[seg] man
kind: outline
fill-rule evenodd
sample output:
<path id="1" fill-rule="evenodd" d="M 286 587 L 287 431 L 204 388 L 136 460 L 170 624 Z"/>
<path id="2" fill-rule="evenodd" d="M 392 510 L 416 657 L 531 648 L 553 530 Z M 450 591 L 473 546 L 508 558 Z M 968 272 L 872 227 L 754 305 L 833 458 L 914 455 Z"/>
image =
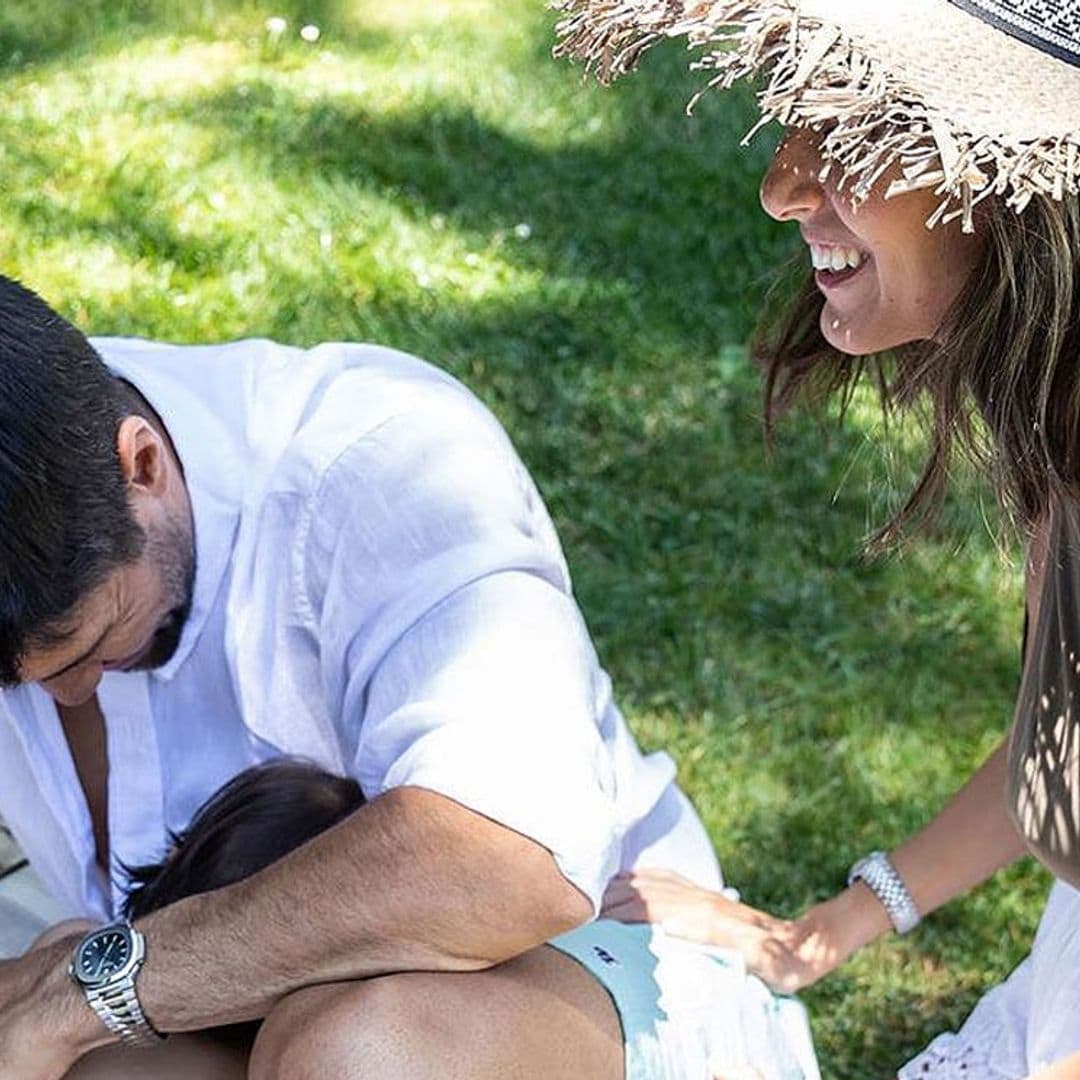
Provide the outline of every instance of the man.
<path id="1" fill-rule="evenodd" d="M 613 872 L 642 862 L 673 867 L 708 886 L 720 883 L 709 844 L 664 755 L 641 756 L 618 713 L 578 612 L 553 528 L 534 486 L 493 417 L 451 378 L 408 356 L 371 346 L 323 345 L 306 353 L 260 341 L 200 348 L 84 338 L 20 285 L 0 278 L 0 677 L 0 812 L 67 915 L 110 922 L 123 892 L 123 867 L 152 862 L 210 793 L 245 767 L 287 752 L 359 780 L 369 805 L 247 882 L 167 907 L 139 923 L 142 939 L 121 927 L 87 943 L 70 936 L 0 968 L 0 1077 L 52 1077 L 110 1075 L 251 1075 L 255 1077 L 622 1077 L 623 1037 L 612 998 L 574 955 L 621 961 L 587 942 L 559 951 L 541 943 L 590 919 Z M 191 1035 L 142 1051 L 108 1046 L 265 1016 L 250 1062 L 227 1062 Z"/>

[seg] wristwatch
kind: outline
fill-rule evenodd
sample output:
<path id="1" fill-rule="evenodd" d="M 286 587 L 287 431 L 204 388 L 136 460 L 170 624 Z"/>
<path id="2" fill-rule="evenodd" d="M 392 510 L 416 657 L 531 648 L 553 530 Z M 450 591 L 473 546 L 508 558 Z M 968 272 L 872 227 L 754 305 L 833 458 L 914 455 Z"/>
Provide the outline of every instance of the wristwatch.
<path id="1" fill-rule="evenodd" d="M 96 930 L 85 936 L 76 948 L 69 969 L 70 976 L 82 989 L 88 1003 L 105 1025 L 128 1046 L 150 1046 L 158 1044 L 166 1037 L 154 1029 L 143 1012 L 136 992 L 135 979 L 145 959 L 145 937 L 125 920 Z"/>
<path id="2" fill-rule="evenodd" d="M 886 910 L 897 933 L 906 934 L 918 925 L 921 917 L 908 889 L 886 853 L 875 851 L 857 861 L 850 869 L 847 880 L 848 886 L 860 880 L 870 888 Z"/>

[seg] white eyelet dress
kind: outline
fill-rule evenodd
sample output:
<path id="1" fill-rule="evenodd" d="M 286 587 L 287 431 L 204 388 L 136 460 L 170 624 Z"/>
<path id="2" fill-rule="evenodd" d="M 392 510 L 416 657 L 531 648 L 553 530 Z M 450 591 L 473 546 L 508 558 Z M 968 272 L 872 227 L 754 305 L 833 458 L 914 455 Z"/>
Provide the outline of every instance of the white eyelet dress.
<path id="1" fill-rule="evenodd" d="M 899 1080 L 1018 1080 L 1080 1051 L 1080 1026 L 1077 1022 L 1077 1004 L 1080 1000 L 1080 893 L 1059 880 L 1053 887 L 1031 953 L 1003 983 L 993 988 L 980 1000 L 959 1032 L 938 1035 L 927 1048 L 899 1071 Z"/>

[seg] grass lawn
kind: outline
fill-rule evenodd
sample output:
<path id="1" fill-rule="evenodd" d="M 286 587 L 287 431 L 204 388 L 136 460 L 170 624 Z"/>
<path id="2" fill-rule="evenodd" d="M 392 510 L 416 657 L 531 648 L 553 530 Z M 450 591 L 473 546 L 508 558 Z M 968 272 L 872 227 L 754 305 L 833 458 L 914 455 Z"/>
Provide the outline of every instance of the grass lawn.
<path id="1" fill-rule="evenodd" d="M 549 59 L 552 17 L 537 0 L 276 0 L 272 6 L 217 0 L 38 0 L 0 7 L 0 252 L 0 268 L 37 289 L 86 331 L 196 341 L 264 335 L 302 345 L 333 339 L 377 340 L 427 356 L 462 377 L 505 421 L 556 514 L 582 604 L 631 722 L 645 745 L 671 749 L 733 881 L 750 902 L 790 914 L 837 888 L 854 856 L 898 841 L 936 809 L 1005 732 L 1016 680 L 1021 612 L 1016 560 L 1001 555 L 988 532 L 992 501 L 964 478 L 946 520 L 898 559 L 862 560 L 859 541 L 902 492 L 918 454 L 918 442 L 899 429 L 885 451 L 872 406 L 861 401 L 841 429 L 796 418 L 769 458 L 760 441 L 758 380 L 743 351 L 771 269 L 797 249 L 796 237 L 757 212 L 755 191 L 771 140 L 737 148 L 753 114 L 747 95 L 704 101 L 692 120 L 680 110 L 693 85 L 678 47 L 655 54 L 641 74 L 610 90 L 583 85 L 578 71 Z M 1025 864 L 936 916 L 915 936 L 874 947 L 807 995 L 827 1078 L 884 1077 L 937 1031 L 960 1020 L 982 989 L 1008 972 L 1029 944 L 1047 879 Z M 275 43 L 264 29 L 267 16 L 286 16 L 290 29 Z M 296 33 L 307 22 L 322 31 L 313 44 Z"/>

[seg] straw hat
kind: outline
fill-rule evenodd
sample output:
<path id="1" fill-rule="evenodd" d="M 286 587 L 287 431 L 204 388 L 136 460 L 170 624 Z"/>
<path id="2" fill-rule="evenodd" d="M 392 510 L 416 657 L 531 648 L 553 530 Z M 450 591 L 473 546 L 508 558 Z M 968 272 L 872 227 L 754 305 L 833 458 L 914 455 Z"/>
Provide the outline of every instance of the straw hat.
<path id="1" fill-rule="evenodd" d="M 820 132 L 827 172 L 858 202 L 893 165 L 887 196 L 927 187 L 943 196 L 929 226 L 959 216 L 970 232 L 973 206 L 988 195 L 1000 195 L 1019 212 L 1037 192 L 1059 199 L 1080 189 L 1080 0 L 763 0 L 757 3 L 698 0 L 557 0 L 551 5 L 561 13 L 556 54 L 580 59 L 605 82 L 634 68 L 647 48 L 664 38 L 684 38 L 699 54 L 693 68 L 712 73 L 705 89 L 726 88 L 743 77 L 760 79 L 761 125 L 771 120 Z"/>

